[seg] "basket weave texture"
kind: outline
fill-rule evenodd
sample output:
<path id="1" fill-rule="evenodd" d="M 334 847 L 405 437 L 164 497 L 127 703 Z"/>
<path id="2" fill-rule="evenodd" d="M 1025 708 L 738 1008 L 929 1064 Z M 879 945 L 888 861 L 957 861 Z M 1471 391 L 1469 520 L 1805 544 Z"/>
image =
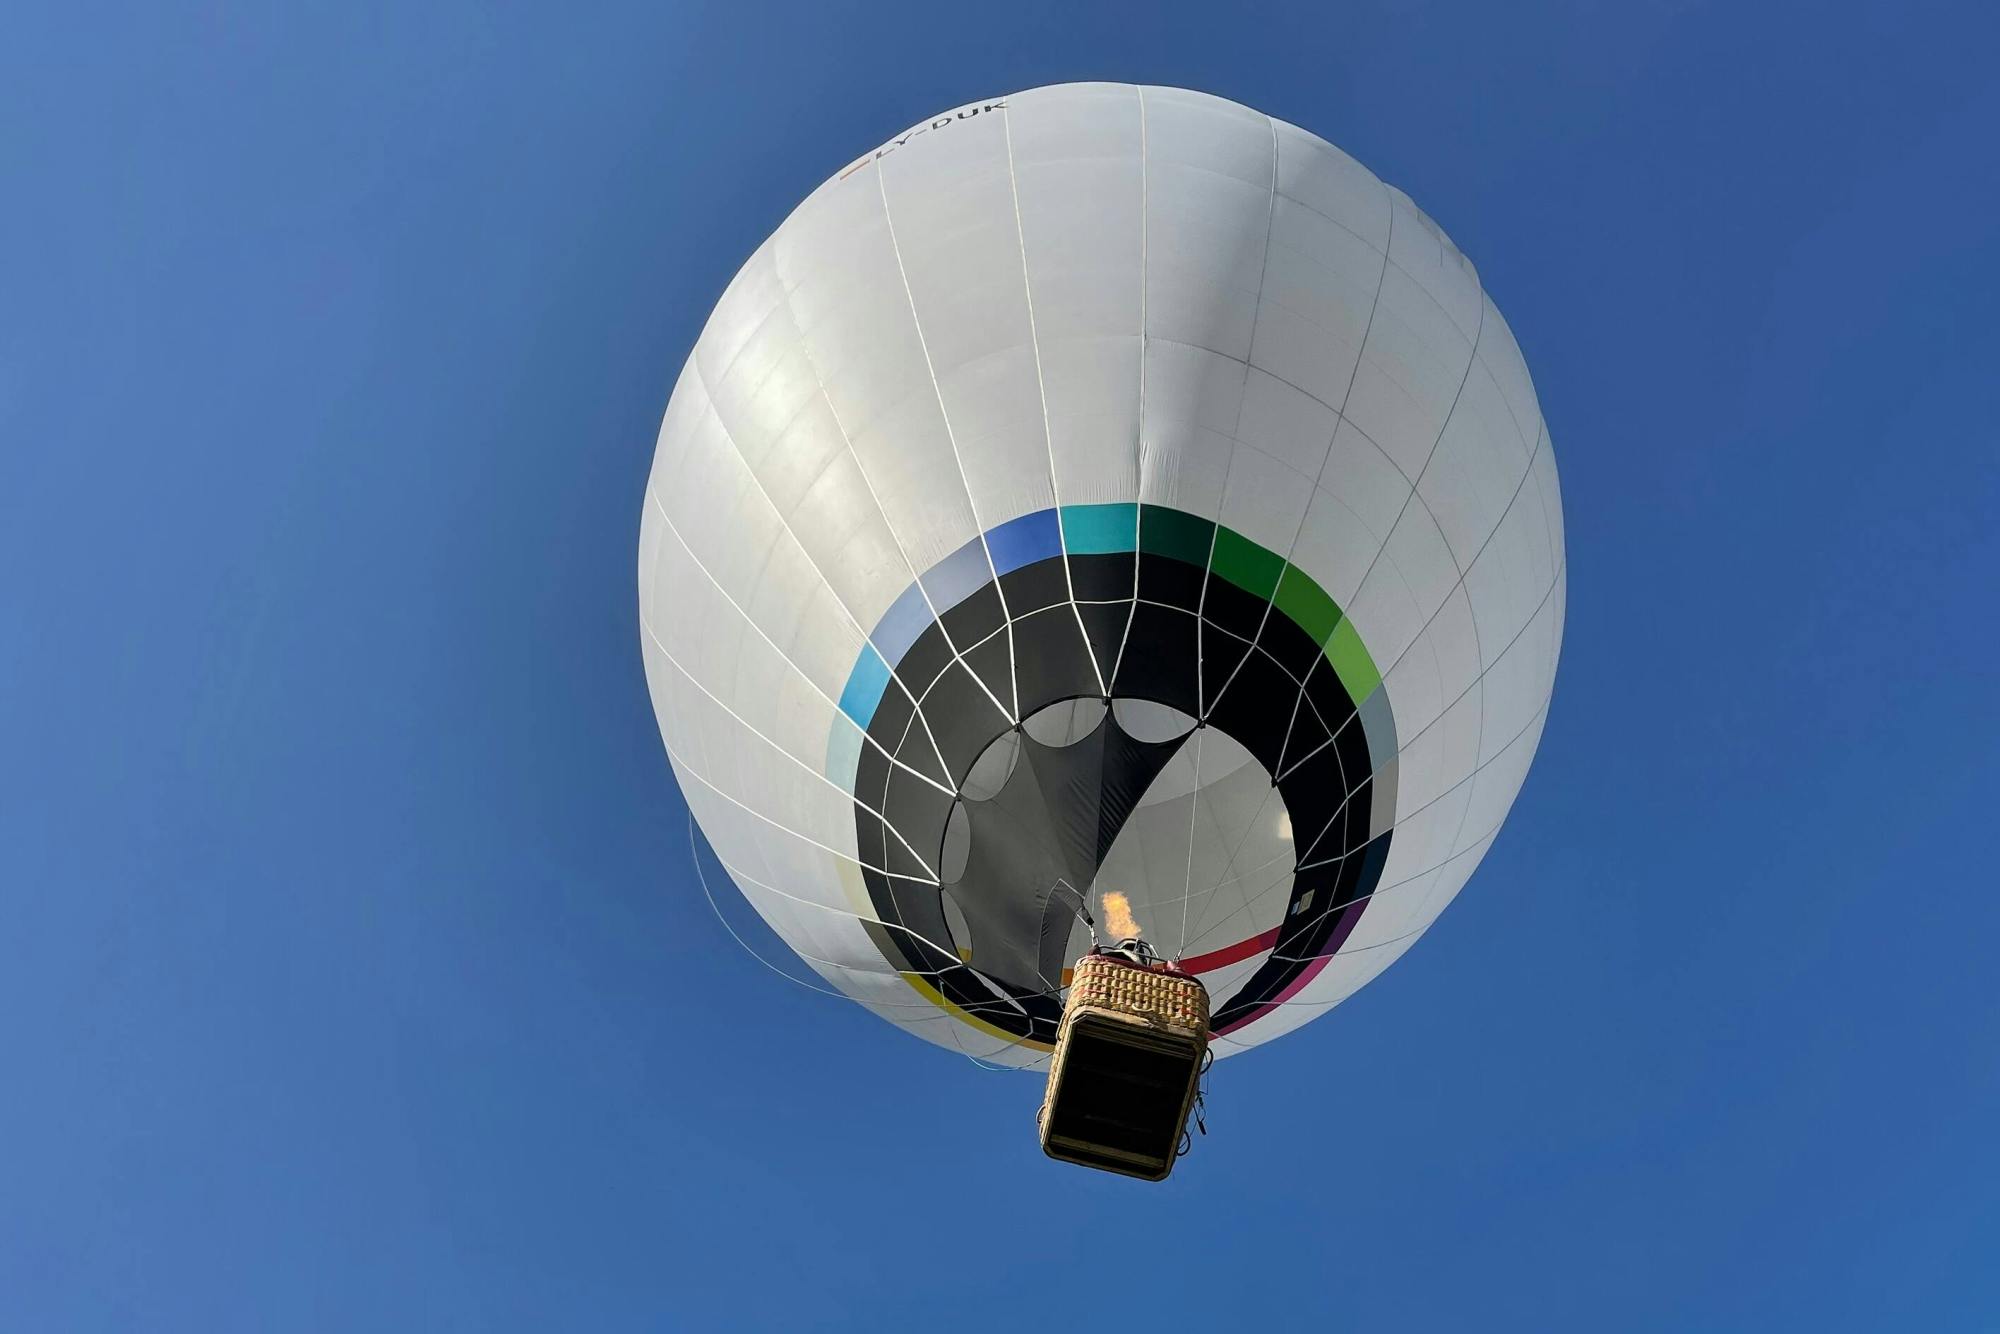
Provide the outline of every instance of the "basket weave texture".
<path id="1" fill-rule="evenodd" d="M 1073 1014 L 1085 1007 L 1109 1010 L 1132 1016 L 1204 1041 L 1208 1035 L 1209 1010 L 1206 989 L 1194 977 L 1160 968 L 1141 967 L 1106 955 L 1086 955 L 1076 963 L 1065 1012 Z"/>

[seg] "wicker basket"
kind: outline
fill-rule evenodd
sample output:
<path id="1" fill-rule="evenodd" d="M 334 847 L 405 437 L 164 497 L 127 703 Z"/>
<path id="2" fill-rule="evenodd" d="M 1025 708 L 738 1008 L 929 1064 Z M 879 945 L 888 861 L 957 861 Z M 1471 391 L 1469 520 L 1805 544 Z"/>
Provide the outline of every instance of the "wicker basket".
<path id="1" fill-rule="evenodd" d="M 1095 1007 L 1199 1039 L 1205 1048 L 1208 1030 L 1208 996 L 1199 980 L 1166 964 L 1137 964 L 1117 954 L 1093 953 L 1083 956 L 1075 966 L 1065 1009 L 1065 1022 L 1087 1007 Z"/>
<path id="2" fill-rule="evenodd" d="M 1167 965 L 1095 950 L 1078 961 L 1059 1031 L 1045 1100 L 1039 1116 L 1042 1147 L 1053 1158 L 1152 1180 L 1164 1179 L 1173 1169 L 1207 1051 L 1209 1011 L 1206 990 L 1198 980 Z"/>

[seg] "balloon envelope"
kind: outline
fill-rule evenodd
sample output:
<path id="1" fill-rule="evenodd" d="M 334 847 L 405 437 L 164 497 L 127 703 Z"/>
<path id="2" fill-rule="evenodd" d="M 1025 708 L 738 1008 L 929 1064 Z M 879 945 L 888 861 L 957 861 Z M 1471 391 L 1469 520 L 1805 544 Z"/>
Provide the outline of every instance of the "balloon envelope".
<path id="1" fill-rule="evenodd" d="M 673 770 L 718 859 L 763 918 L 826 982 L 922 1038 L 996 1062 L 1036 1065 L 1053 1039 L 1067 970 L 1117 891 L 1154 947 L 1203 977 L 1222 1056 L 1288 1032 L 1349 996 L 1407 949 L 1466 882 L 1505 819 L 1538 743 L 1561 643 L 1565 566 L 1555 458 L 1520 351 L 1471 264 L 1407 197 L 1316 136 L 1219 98 L 1174 89 L 1065 84 L 971 104 L 930 119 L 844 167 L 795 210 L 730 283 L 681 373 L 660 431 L 640 535 L 639 588 L 646 675 Z"/>

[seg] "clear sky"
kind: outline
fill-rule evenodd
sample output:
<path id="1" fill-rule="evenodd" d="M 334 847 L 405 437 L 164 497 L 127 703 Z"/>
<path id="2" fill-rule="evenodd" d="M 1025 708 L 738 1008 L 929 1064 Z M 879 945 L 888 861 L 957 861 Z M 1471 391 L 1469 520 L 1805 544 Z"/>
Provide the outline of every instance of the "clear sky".
<path id="1" fill-rule="evenodd" d="M 13 5 L 0 57 L 0 1320 L 6 1331 L 1068 1329 L 1122 1299 L 1178 1329 L 1992 1330 L 2000 1323 L 2000 902 L 1994 891 L 2000 239 L 1998 25 L 1985 4 L 1462 4 L 870 6 Z M 1476 262 L 1533 368 L 1562 468 L 1571 561 L 1566 649 L 1539 760 L 1494 852 L 1430 936 L 1356 999 L 1296 1036 L 1219 1067 L 1198 1152 L 1159 1188 L 1051 1164 L 1034 1143 L 1035 1078 L 987 1072 L 769 974 L 730 943 L 693 882 L 684 817 L 643 688 L 633 581 L 643 479 L 673 377 L 733 269 L 817 181 L 898 130 L 964 101 L 1077 77 L 1188 84 L 1312 128 L 1410 192 Z"/>

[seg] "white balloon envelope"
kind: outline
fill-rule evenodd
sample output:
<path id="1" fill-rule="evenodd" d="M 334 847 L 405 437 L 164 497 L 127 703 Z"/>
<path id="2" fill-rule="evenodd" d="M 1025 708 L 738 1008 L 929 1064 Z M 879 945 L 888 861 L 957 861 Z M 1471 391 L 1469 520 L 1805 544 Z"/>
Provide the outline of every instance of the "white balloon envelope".
<path id="1" fill-rule="evenodd" d="M 1205 981 L 1219 1056 L 1281 1035 L 1341 1002 L 1405 951 L 1460 889 L 1498 832 L 1538 745 L 1561 645 L 1565 564 L 1556 462 L 1521 352 L 1470 263 L 1408 198 L 1320 138 L 1230 102 L 1185 90 L 1090 84 L 1040 88 L 944 113 L 845 167 L 795 210 L 730 283 L 682 371 L 660 431 L 640 536 L 639 589 L 646 676 L 674 772 L 717 857 L 766 922 L 829 984 L 918 1036 L 990 1061 L 1029 1066 L 1046 1059 L 1073 962 L 1108 891 L 1124 893 L 1154 947 Z"/>

